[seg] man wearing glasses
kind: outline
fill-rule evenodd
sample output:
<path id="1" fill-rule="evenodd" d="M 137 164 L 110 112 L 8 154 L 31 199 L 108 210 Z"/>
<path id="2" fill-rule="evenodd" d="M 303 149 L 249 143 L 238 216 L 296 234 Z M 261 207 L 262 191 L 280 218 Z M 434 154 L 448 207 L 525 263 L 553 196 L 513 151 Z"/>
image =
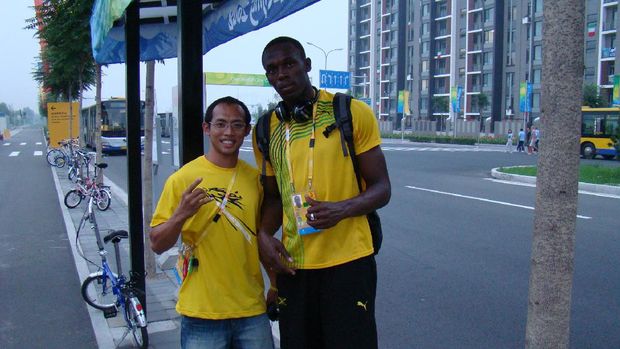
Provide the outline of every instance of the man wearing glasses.
<path id="1" fill-rule="evenodd" d="M 152 219 L 150 237 L 153 251 L 160 254 L 174 246 L 181 235 L 182 243 L 180 276 L 181 284 L 176 310 L 182 315 L 181 326 L 181 348 L 274 348 L 264 297 L 264 283 L 259 264 L 256 233 L 262 196 L 258 170 L 238 158 L 239 150 L 250 131 L 250 114 L 245 104 L 232 97 L 224 97 L 215 101 L 207 108 L 202 131 L 211 139 L 208 153 L 186 164 L 168 178 Z"/>

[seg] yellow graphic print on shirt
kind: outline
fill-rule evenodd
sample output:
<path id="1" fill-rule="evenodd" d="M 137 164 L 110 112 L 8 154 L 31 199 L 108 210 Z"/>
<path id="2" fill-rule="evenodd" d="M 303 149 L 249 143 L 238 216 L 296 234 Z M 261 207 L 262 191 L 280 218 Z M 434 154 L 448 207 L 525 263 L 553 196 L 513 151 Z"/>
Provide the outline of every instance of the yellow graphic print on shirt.
<path id="1" fill-rule="evenodd" d="M 373 250 L 369 227 L 365 216 L 354 217 L 343 220 L 333 227 L 319 232 L 302 236 L 298 234 L 292 202 L 292 191 L 286 153 L 285 125 L 272 114 L 271 121 L 271 135 L 269 147 L 270 161 L 266 163 L 265 172 L 267 176 L 276 176 L 283 207 L 283 243 L 294 261 L 293 266 L 297 268 L 308 269 L 322 268 L 340 264 L 371 254 Z M 323 131 L 335 122 L 332 103 L 333 95 L 325 91 L 320 91 L 319 99 L 315 107 L 315 137 L 313 183 L 313 190 L 318 201 L 341 201 L 359 195 L 355 174 L 350 157 L 343 154 L 340 132 L 336 127 L 326 138 Z M 312 132 L 312 120 L 304 123 L 290 122 L 290 156 L 296 193 L 307 191 L 309 151 L 309 144 Z M 377 121 L 368 106 L 359 101 L 353 100 L 351 107 L 353 116 L 354 142 L 357 155 L 381 144 Z M 255 144 L 256 163 L 262 165 L 262 157 Z"/>

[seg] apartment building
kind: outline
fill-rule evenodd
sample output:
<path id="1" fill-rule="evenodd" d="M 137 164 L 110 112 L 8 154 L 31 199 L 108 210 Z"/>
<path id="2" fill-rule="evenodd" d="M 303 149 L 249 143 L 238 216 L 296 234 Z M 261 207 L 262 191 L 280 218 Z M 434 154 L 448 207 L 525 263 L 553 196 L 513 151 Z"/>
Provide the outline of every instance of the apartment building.
<path id="1" fill-rule="evenodd" d="M 403 114 L 398 112 L 398 91 L 406 91 L 410 108 L 407 119 L 436 120 L 442 121 L 455 119 L 478 120 L 527 119 L 529 123 L 541 115 L 540 89 L 542 67 L 543 0 L 351 0 L 349 8 L 349 70 L 354 77 L 353 95 L 367 99 L 379 118 L 399 123 Z M 586 0 L 586 28 L 584 32 L 585 67 L 584 76 L 586 83 L 597 83 L 603 96 L 611 102 L 616 62 L 615 47 L 618 0 Z M 530 84 L 528 106 L 524 105 L 524 88 L 526 82 Z M 453 111 L 451 93 L 458 95 L 457 112 Z"/>

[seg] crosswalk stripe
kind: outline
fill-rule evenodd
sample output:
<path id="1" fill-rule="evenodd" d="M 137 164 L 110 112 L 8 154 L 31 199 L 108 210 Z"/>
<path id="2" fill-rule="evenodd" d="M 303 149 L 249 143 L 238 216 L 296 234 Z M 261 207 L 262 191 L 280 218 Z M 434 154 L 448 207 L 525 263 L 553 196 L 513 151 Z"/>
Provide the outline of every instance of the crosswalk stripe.
<path id="1" fill-rule="evenodd" d="M 28 143 L 22 142 L 21 141 L 20 145 L 23 146 L 27 144 Z"/>
<path id="2" fill-rule="evenodd" d="M 8 146 L 12 144 L 11 143 L 4 143 L 4 146 Z"/>
<path id="3" fill-rule="evenodd" d="M 42 145 L 42 142 L 37 142 L 34 144 L 38 145 Z"/>
<path id="4" fill-rule="evenodd" d="M 37 156 L 42 156 L 43 154 L 43 152 L 41 151 L 34 151 L 34 154 L 32 155 Z"/>
<path id="5" fill-rule="evenodd" d="M 9 157 L 13 157 L 18 156 L 20 152 L 18 151 L 13 151 L 15 152 L 11 152 L 9 155 Z"/>

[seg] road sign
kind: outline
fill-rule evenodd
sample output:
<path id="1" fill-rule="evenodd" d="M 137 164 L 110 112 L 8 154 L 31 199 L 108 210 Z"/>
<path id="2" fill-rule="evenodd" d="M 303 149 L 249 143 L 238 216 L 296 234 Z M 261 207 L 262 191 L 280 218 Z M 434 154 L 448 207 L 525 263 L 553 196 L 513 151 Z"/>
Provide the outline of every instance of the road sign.
<path id="1" fill-rule="evenodd" d="M 79 102 L 72 102 L 72 117 L 69 116 L 69 102 L 48 102 L 47 104 L 48 118 L 48 127 L 50 142 L 50 147 L 58 147 L 58 142 L 68 138 L 76 138 L 79 134 Z M 72 126 L 69 125 L 71 119 Z"/>
<path id="2" fill-rule="evenodd" d="M 319 87 L 323 88 L 327 88 L 350 89 L 350 72 L 340 71 L 320 70 L 320 83 Z"/>

